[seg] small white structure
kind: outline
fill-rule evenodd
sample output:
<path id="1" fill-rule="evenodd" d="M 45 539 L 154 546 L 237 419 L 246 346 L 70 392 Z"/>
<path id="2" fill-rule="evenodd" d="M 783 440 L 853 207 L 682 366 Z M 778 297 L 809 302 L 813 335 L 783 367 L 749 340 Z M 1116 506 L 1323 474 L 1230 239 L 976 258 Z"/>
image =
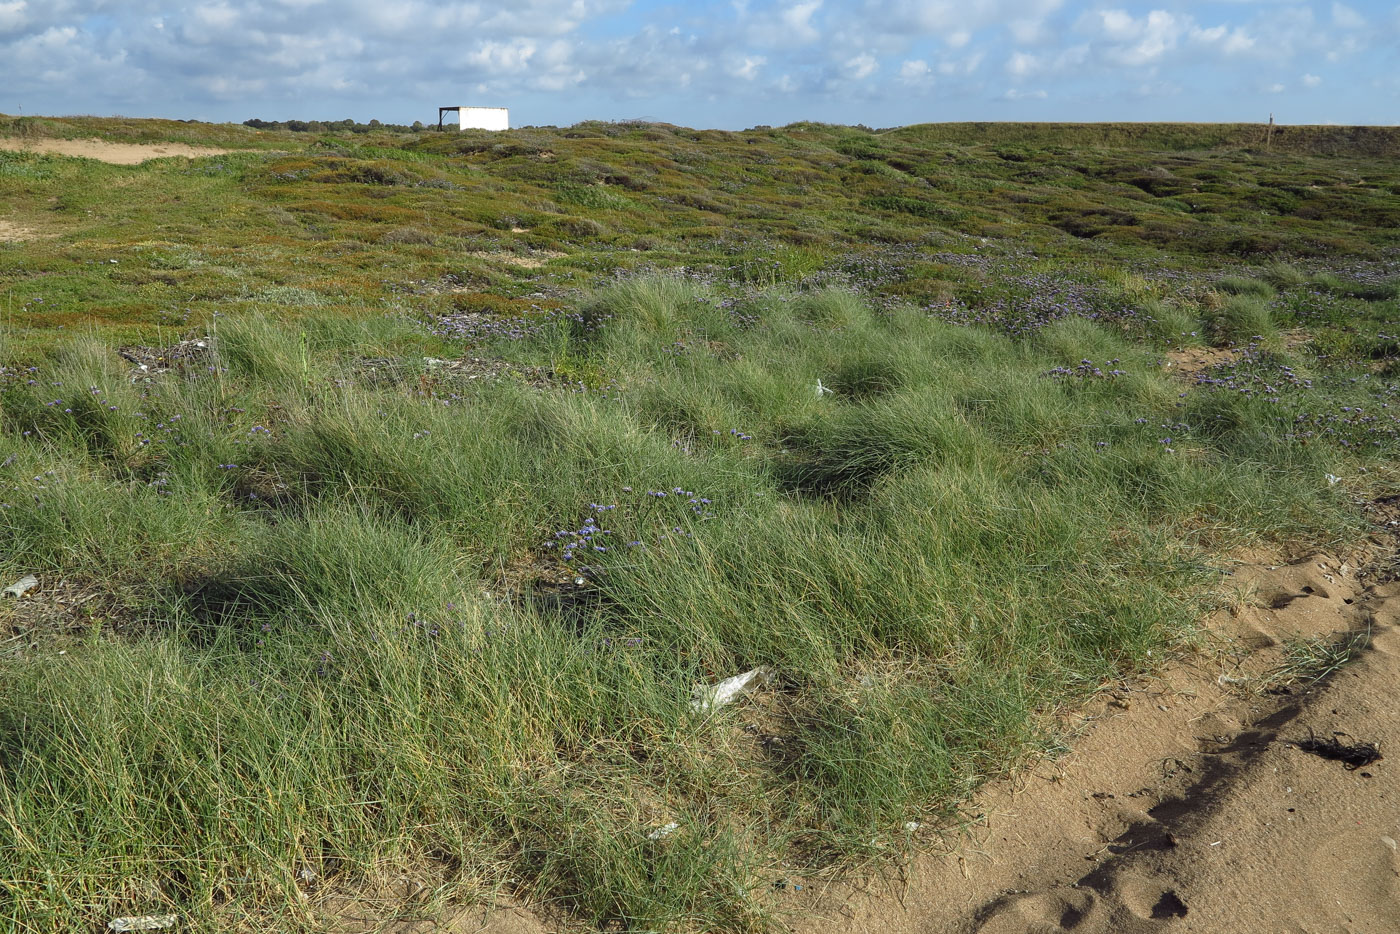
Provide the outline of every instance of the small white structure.
<path id="1" fill-rule="evenodd" d="M 455 106 L 439 107 L 439 130 L 443 127 L 444 114 L 451 111 L 457 111 L 459 115 L 459 130 L 478 129 L 497 131 L 509 129 L 509 108 Z"/>

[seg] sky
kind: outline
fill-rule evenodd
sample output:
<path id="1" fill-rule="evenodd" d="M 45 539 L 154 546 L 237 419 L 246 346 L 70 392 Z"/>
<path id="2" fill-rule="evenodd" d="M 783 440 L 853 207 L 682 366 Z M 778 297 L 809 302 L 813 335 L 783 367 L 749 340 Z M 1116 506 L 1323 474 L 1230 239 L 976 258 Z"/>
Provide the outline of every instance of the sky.
<path id="1" fill-rule="evenodd" d="M 512 125 L 567 125 L 586 120 L 652 120 L 689 126 L 734 129 L 807 120 L 878 127 L 961 120 L 1255 122 L 1369 124 L 1400 124 L 1400 0 L 763 0 L 513 0 L 207 0 L 0 0 L 0 113 L 148 116 L 223 121 L 304 119 L 435 123 L 438 105 L 509 106 Z"/>

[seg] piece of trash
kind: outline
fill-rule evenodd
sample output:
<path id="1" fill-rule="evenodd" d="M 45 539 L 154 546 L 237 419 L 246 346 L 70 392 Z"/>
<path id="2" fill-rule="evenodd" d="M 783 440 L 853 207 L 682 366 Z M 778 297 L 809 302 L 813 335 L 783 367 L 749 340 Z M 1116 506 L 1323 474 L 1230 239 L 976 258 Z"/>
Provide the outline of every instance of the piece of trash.
<path id="1" fill-rule="evenodd" d="M 904 830 L 909 833 L 913 833 L 919 829 L 921 825 L 919 821 L 910 821 L 905 823 Z"/>
<path id="2" fill-rule="evenodd" d="M 873 688 L 875 685 L 875 680 L 869 674 L 863 674 L 857 677 L 857 681 L 860 686 L 866 688 Z"/>
<path id="3" fill-rule="evenodd" d="M 746 672 L 726 679 L 713 686 L 695 688 L 695 697 L 691 703 L 692 709 L 702 712 L 708 711 L 728 704 L 739 697 L 753 692 L 769 684 L 774 678 L 773 672 L 764 665 Z"/>
<path id="4" fill-rule="evenodd" d="M 1330 473 L 1329 473 L 1324 476 L 1329 485 L 1335 485 L 1340 482 L 1341 478 L 1340 477 Z"/>
<path id="5" fill-rule="evenodd" d="M 1398 845 L 1396 840 L 1388 836 L 1381 836 L 1380 841 L 1394 851 L 1400 850 L 1400 845 Z"/>
<path id="6" fill-rule="evenodd" d="M 315 881 L 317 877 L 316 872 L 308 867 L 302 867 L 297 874 L 298 880 L 308 884 Z"/>
<path id="7" fill-rule="evenodd" d="M 124 932 L 157 930 L 172 927 L 176 922 L 178 916 L 172 914 L 168 915 L 114 918 L 108 922 L 107 928 L 114 932 Z"/>
<path id="8" fill-rule="evenodd" d="M 823 385 L 822 381 L 818 378 L 816 385 L 816 394 L 817 398 L 821 398 L 823 395 L 834 394 L 833 390 Z"/>
<path id="9" fill-rule="evenodd" d="M 4 594 L 12 594 L 18 599 L 22 597 L 26 592 L 38 586 L 38 579 L 32 575 L 26 575 L 16 582 L 3 590 Z"/>
<path id="10" fill-rule="evenodd" d="M 652 841 L 663 839 L 679 829 L 680 825 L 676 822 L 671 822 L 653 830 L 647 835 L 647 839 Z"/>

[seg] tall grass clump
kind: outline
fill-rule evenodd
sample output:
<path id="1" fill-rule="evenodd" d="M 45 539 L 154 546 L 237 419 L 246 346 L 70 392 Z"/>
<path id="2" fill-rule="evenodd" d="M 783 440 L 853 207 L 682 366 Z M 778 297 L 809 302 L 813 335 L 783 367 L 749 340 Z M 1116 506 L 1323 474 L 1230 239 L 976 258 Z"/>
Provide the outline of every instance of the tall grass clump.
<path id="1" fill-rule="evenodd" d="M 1179 305 L 1159 298 L 1150 298 L 1140 302 L 1138 308 L 1140 316 L 1145 322 L 1145 334 L 1151 341 L 1169 346 L 1189 345 L 1200 342 L 1201 324 L 1199 318 Z"/>
<path id="2" fill-rule="evenodd" d="M 1274 346 L 1280 341 L 1280 334 L 1266 299 L 1250 295 L 1235 295 L 1225 299 L 1218 307 L 1208 311 L 1208 321 L 1211 335 L 1215 343 L 1241 345 L 1251 343 L 1259 343 Z"/>
<path id="3" fill-rule="evenodd" d="M 1299 287 L 1308 284 L 1309 278 L 1306 273 L 1287 263 L 1277 262 L 1271 264 L 1264 270 L 1263 275 L 1264 280 L 1277 289 L 1286 289 Z"/>

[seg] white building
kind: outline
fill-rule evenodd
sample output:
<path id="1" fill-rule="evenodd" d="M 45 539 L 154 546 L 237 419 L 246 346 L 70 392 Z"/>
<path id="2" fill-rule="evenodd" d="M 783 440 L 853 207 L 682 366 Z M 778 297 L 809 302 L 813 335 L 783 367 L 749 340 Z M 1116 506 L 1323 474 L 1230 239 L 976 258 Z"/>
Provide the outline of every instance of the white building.
<path id="1" fill-rule="evenodd" d="M 480 129 L 496 131 L 509 129 L 509 113 L 508 108 L 456 106 L 439 107 L 439 129 L 443 127 L 444 114 L 453 110 L 459 112 L 459 130 Z"/>

